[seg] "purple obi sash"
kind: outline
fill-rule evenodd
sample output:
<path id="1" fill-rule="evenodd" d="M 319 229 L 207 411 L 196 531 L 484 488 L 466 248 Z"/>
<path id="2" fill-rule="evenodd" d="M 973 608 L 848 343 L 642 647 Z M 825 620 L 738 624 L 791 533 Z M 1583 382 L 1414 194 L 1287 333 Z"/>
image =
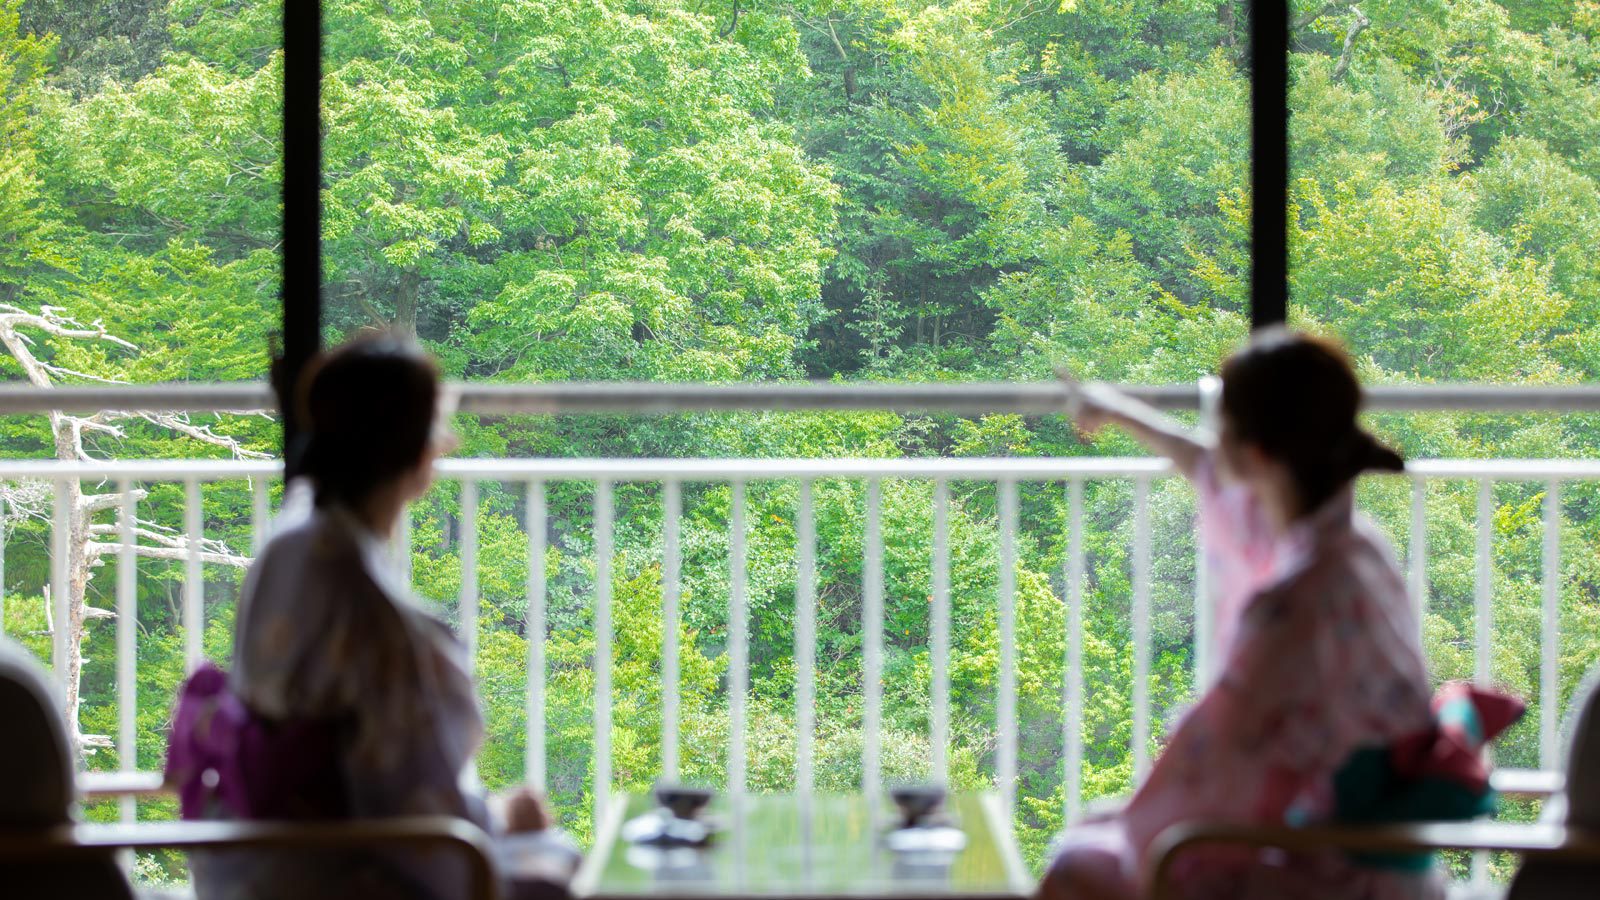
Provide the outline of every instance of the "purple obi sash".
<path id="1" fill-rule="evenodd" d="M 179 790 L 181 818 L 302 819 L 337 818 L 348 815 L 347 802 L 339 764 L 343 733 L 342 722 L 333 719 L 269 720 L 253 714 L 229 687 L 226 673 L 208 662 L 197 669 L 183 685 L 175 709 L 165 769 L 166 780 Z"/>

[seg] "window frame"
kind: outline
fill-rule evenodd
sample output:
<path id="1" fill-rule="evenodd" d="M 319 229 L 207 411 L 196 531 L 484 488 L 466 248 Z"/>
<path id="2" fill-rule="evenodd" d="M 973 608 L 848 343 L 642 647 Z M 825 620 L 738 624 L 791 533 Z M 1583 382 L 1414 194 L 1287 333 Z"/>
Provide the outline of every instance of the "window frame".
<path id="1" fill-rule="evenodd" d="M 322 346 L 321 152 L 320 83 L 322 68 L 322 13 L 320 0 L 285 0 L 282 25 L 284 53 L 282 223 L 281 344 L 275 349 L 272 378 L 283 399 Z M 1251 43 L 1251 324 L 1255 330 L 1284 323 L 1287 310 L 1287 215 L 1289 172 L 1288 141 L 1288 63 L 1290 32 L 1288 0 L 1258 0 L 1245 8 Z M 289 476 L 295 475 L 294 455 L 289 452 L 303 428 L 292 403 L 282 403 L 283 445 Z"/>

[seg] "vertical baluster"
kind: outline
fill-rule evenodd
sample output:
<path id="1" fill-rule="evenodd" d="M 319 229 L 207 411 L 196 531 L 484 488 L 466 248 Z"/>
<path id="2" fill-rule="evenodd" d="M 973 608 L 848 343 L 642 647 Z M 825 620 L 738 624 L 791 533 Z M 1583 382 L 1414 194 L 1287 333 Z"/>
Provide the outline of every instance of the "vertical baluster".
<path id="1" fill-rule="evenodd" d="M 941 479 L 934 483 L 932 634 L 932 765 L 935 782 L 944 785 L 948 779 L 948 755 L 950 723 L 950 683 L 948 663 L 951 650 L 951 616 L 949 526 L 948 520 L 949 492 L 948 483 Z"/>
<path id="2" fill-rule="evenodd" d="M 602 480 L 597 483 L 594 501 L 595 583 L 596 604 L 595 613 L 595 657 L 594 738 L 595 768 L 594 785 L 595 821 L 599 821 L 601 811 L 609 801 L 611 790 L 611 735 L 612 721 L 611 698 L 613 641 L 612 624 L 612 582 L 614 503 L 612 482 Z"/>
<path id="3" fill-rule="evenodd" d="M 526 485 L 525 529 L 527 540 L 527 604 L 525 632 L 528 641 L 525 764 L 525 777 L 528 783 L 542 788 L 546 782 L 546 741 L 545 689 L 546 675 L 545 644 L 547 631 L 546 618 L 546 531 L 547 523 L 545 485 L 543 481 L 533 480 Z"/>
<path id="4" fill-rule="evenodd" d="M 999 738 L 997 750 L 997 781 L 1007 821 L 1013 816 L 1016 796 L 1018 741 L 1016 665 L 1016 621 L 1015 608 L 1016 592 L 1017 534 L 1019 511 L 1018 485 L 1016 481 L 1008 479 L 999 482 L 1000 551 L 998 597 L 999 657 L 997 723 Z"/>
<path id="5" fill-rule="evenodd" d="M 136 638 L 137 616 L 135 536 L 134 532 L 135 504 L 132 485 L 125 480 L 119 483 L 119 554 L 115 598 L 116 614 L 116 679 L 119 729 L 117 745 L 120 771 L 137 772 L 137 726 Z M 120 799 L 120 814 L 123 822 L 133 822 L 136 817 L 136 799 L 130 795 Z"/>
<path id="6" fill-rule="evenodd" d="M 1427 612 L 1429 587 L 1427 568 L 1427 513 L 1426 506 L 1427 482 L 1425 477 L 1417 475 L 1413 481 L 1410 536 L 1408 550 L 1409 578 L 1409 588 L 1413 605 L 1416 613 L 1419 638 L 1423 630 Z"/>
<path id="7" fill-rule="evenodd" d="M 1146 477 L 1136 478 L 1134 496 L 1133 598 L 1132 621 L 1134 639 L 1133 706 L 1133 750 L 1135 778 L 1140 779 L 1148 771 L 1151 710 L 1149 684 L 1151 630 L 1150 626 L 1151 560 L 1151 527 L 1149 517 L 1150 480 Z"/>
<path id="8" fill-rule="evenodd" d="M 884 593 L 883 550 L 881 528 L 881 481 L 871 478 L 866 484 L 866 529 L 864 547 L 864 579 L 862 632 L 864 657 L 863 680 L 863 789 L 869 798 L 877 798 L 882 788 L 881 763 L 882 656 L 883 651 Z"/>
<path id="9" fill-rule="evenodd" d="M 1561 482 L 1552 479 L 1547 486 L 1542 556 L 1543 624 L 1541 640 L 1540 719 L 1540 763 L 1542 770 L 1553 771 L 1560 767 L 1560 751 L 1558 735 L 1559 710 L 1561 703 L 1559 676 L 1560 630 L 1560 535 L 1562 520 Z"/>
<path id="10" fill-rule="evenodd" d="M 55 676 L 64 692 L 67 687 L 67 664 L 69 653 L 69 637 L 71 629 L 69 619 L 69 560 L 71 509 L 71 484 L 64 478 L 55 480 L 52 526 L 51 581 L 50 609 L 53 620 L 51 624 L 52 640 L 52 663 Z M 69 733 L 76 733 L 77 722 L 68 722 Z"/>
<path id="11" fill-rule="evenodd" d="M 1485 478 L 1479 482 L 1477 509 L 1477 550 L 1475 586 L 1475 681 L 1480 685 L 1489 685 L 1492 675 L 1491 637 L 1493 622 L 1493 521 L 1494 515 L 1493 482 Z"/>
<path id="12" fill-rule="evenodd" d="M 251 479 L 252 507 L 251 521 L 253 554 L 259 556 L 264 549 L 269 537 L 269 518 L 270 514 L 269 497 L 269 483 L 266 476 Z"/>
<path id="13" fill-rule="evenodd" d="M 461 484 L 460 503 L 460 557 L 461 575 L 458 599 L 458 630 L 472 668 L 476 671 L 478 640 L 478 532 L 477 521 L 479 488 L 476 480 L 464 479 Z"/>
<path id="14" fill-rule="evenodd" d="M 185 483 L 186 496 L 185 523 L 186 568 L 182 602 L 187 667 L 192 672 L 203 660 L 204 616 L 204 590 L 201 545 L 203 538 L 203 511 L 201 485 L 196 478 L 188 478 Z"/>
<path id="15" fill-rule="evenodd" d="M 1204 691 L 1213 682 L 1215 674 L 1214 646 L 1215 640 L 1215 625 L 1214 594 L 1206 561 L 1205 536 L 1195 533 L 1195 685 L 1197 694 Z M 1200 408 L 1198 425 L 1200 429 L 1215 434 L 1218 425 L 1222 384 L 1219 376 L 1207 375 L 1198 380 Z"/>
<path id="16" fill-rule="evenodd" d="M 1489 685 L 1492 675 L 1493 577 L 1493 523 L 1495 507 L 1493 493 L 1494 483 L 1488 478 L 1479 481 L 1477 503 L 1477 553 L 1475 583 L 1475 682 L 1480 685 Z M 1473 854 L 1471 870 L 1473 884 L 1482 886 L 1488 883 L 1487 854 L 1479 852 Z M 1491 750 L 1486 747 L 1484 753 L 1486 759 L 1490 758 Z"/>
<path id="17" fill-rule="evenodd" d="M 797 576 L 795 658 L 796 672 L 796 729 L 797 733 L 796 766 L 796 794 L 809 797 L 813 790 L 813 747 L 815 724 L 815 663 L 816 629 L 815 562 L 816 541 L 813 498 L 813 483 L 809 480 L 801 480 L 799 487 L 797 549 Z"/>
<path id="18" fill-rule="evenodd" d="M 1086 563 L 1083 539 L 1084 492 L 1082 479 L 1069 479 L 1067 490 L 1069 525 L 1068 548 L 1065 581 L 1068 615 L 1065 653 L 1064 716 L 1064 785 L 1066 822 L 1070 824 L 1081 818 L 1081 773 L 1084 749 L 1082 720 L 1085 697 L 1083 678 L 1083 591 Z"/>
<path id="19" fill-rule="evenodd" d="M 679 775 L 679 717 L 680 665 L 679 652 L 681 560 L 680 534 L 682 499 L 680 481 L 670 480 L 663 485 L 663 551 L 662 618 L 663 626 L 662 663 L 663 690 L 662 737 L 662 772 L 667 779 L 676 780 Z"/>
<path id="20" fill-rule="evenodd" d="M 728 784 L 730 794 L 737 798 L 743 796 L 746 790 L 746 703 L 748 687 L 748 650 L 747 646 L 745 488 L 744 481 L 733 481 L 731 487 L 730 532 L 730 599 L 727 652 L 729 661 L 728 700 L 730 735 Z"/>

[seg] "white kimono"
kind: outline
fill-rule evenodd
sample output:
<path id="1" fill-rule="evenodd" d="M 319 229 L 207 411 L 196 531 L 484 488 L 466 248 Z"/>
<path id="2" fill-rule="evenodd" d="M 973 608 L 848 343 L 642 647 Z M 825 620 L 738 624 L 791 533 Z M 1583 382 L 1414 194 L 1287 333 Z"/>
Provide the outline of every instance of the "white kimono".
<path id="1" fill-rule="evenodd" d="M 484 735 L 468 658 L 449 628 L 412 602 L 394 575 L 389 546 L 348 511 L 338 508 L 310 510 L 304 485 L 294 485 L 273 537 L 250 569 L 237 615 L 231 688 L 255 714 L 273 720 L 332 719 L 342 723 L 338 771 L 345 794 L 341 805 L 355 818 L 448 814 L 491 829 L 484 799 L 471 785 L 470 765 Z M 446 898 L 465 892 L 465 870 L 445 852 L 407 852 L 400 853 L 280 854 L 218 854 L 195 862 L 196 885 L 203 898 L 399 896 Z"/>

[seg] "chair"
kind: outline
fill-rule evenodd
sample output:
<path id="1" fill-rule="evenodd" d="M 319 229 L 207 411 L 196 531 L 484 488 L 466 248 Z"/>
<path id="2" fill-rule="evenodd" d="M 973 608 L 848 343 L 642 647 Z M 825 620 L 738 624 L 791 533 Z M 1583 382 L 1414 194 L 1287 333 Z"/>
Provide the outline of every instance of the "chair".
<path id="1" fill-rule="evenodd" d="M 450 817 L 428 816 L 309 823 L 202 821 L 123 824 L 62 824 L 0 834 L 0 872 L 6 873 L 9 899 L 74 897 L 89 900 L 123 900 L 134 896 L 113 863 L 111 869 L 119 884 L 112 888 L 101 883 L 87 884 L 71 876 L 73 869 L 108 858 L 114 850 L 178 849 L 183 851 L 249 849 L 302 849 L 333 850 L 373 847 L 408 848 L 439 847 L 456 852 L 468 865 L 469 881 L 467 897 L 477 900 L 498 900 L 500 892 L 490 861 L 491 847 L 484 832 L 467 822 Z M 38 892 L 9 893 L 13 865 L 39 868 Z"/>
<path id="2" fill-rule="evenodd" d="M 339 849 L 378 846 L 400 848 L 439 847 L 458 854 L 468 867 L 470 898 L 494 900 L 500 895 L 487 836 L 472 824 L 445 816 L 307 823 L 243 822 L 218 821 L 120 824 L 75 824 L 70 813 L 76 798 L 70 742 L 56 711 L 52 686 L 29 653 L 0 637 L 0 723 L 4 723 L 7 739 L 0 742 L 0 880 L 7 900 L 71 898 L 75 900 L 132 900 L 136 896 L 113 856 L 120 849 Z M 153 786 L 135 778 L 123 787 L 135 793 L 149 793 Z M 120 793 L 108 783 L 101 792 Z"/>
<path id="3" fill-rule="evenodd" d="M 1567 766 L 1564 819 L 1566 828 L 1600 833 L 1600 677 L 1591 679 L 1586 690 L 1582 691 L 1573 725 Z M 1506 900 L 1560 900 L 1594 897 L 1600 876 L 1600 854 L 1593 857 L 1570 859 L 1534 859 L 1526 862 L 1513 881 Z"/>
<path id="4" fill-rule="evenodd" d="M 32 658 L 21 646 L 0 638 L 0 723 L 4 723 L 8 738 L 0 743 L 0 845 L 72 827 L 70 813 L 75 793 L 70 741 L 57 714 L 54 690 Z M 31 856 L 9 857 L 0 866 L 9 897 L 25 900 L 33 898 L 76 897 L 131 900 L 133 894 L 110 850 L 102 848 L 92 851 L 86 850 L 68 865 Z"/>
<path id="5" fill-rule="evenodd" d="M 1469 822 L 1410 823 L 1404 825 L 1288 827 L 1214 823 L 1182 823 L 1165 830 L 1152 845 L 1149 882 L 1154 900 L 1175 895 L 1168 872 L 1180 852 L 1201 845 L 1230 845 L 1280 849 L 1293 852 L 1335 849 L 1356 853 L 1402 854 L 1449 850 L 1518 852 L 1535 862 L 1560 866 L 1583 865 L 1591 873 L 1600 863 L 1600 831 L 1546 823 L 1528 824 L 1477 821 Z M 1565 895 L 1531 892 L 1518 895 L 1519 900 L 1537 900 Z M 1591 875 L 1590 885 L 1580 896 L 1595 897 Z"/>

